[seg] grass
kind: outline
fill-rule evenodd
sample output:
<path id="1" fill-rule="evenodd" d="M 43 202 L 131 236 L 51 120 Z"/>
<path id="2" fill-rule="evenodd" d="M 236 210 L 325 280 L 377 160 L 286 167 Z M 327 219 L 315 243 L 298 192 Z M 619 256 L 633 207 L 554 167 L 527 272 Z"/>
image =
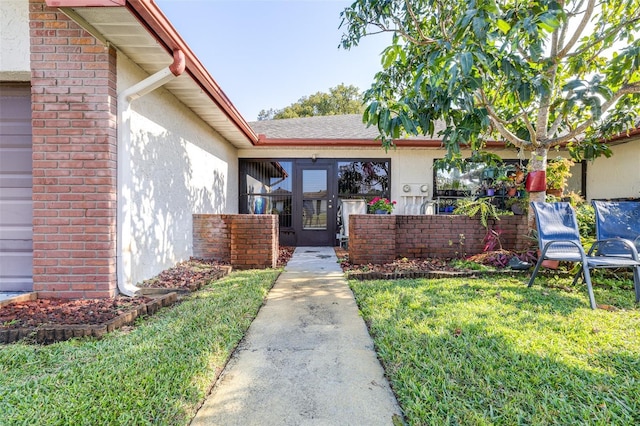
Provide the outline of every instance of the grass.
<path id="1" fill-rule="evenodd" d="M 585 288 L 572 289 L 570 278 L 537 278 L 535 287 L 528 289 L 521 278 L 412 279 L 388 281 L 350 281 L 363 316 L 369 327 L 380 358 L 410 425 L 438 424 L 497 425 L 607 424 L 627 425 L 640 424 L 640 312 L 628 282 L 596 287 L 595 297 L 598 303 L 615 306 L 615 310 L 590 310 Z"/>
<path id="2" fill-rule="evenodd" d="M 273 270 L 235 272 L 187 297 L 180 303 L 141 321 L 131 331 L 117 331 L 100 340 L 82 339 L 41 346 L 14 344 L 0 347 L 0 424 L 46 425 L 57 424 L 90 425 L 152 424 L 173 425 L 187 424 L 206 395 L 217 375 L 244 334 L 262 304 L 278 273 Z"/>

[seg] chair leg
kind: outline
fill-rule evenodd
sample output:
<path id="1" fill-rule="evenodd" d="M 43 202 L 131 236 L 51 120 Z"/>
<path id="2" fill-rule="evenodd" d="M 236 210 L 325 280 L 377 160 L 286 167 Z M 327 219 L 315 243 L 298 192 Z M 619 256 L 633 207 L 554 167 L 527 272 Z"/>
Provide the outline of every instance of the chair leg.
<path id="1" fill-rule="evenodd" d="M 540 256 L 536 264 L 533 272 L 528 284 L 528 287 L 532 287 L 536 276 L 540 268 L 543 261 L 543 258 L 541 257 Z"/>
<path id="2" fill-rule="evenodd" d="M 583 272 L 582 268 L 578 270 L 578 271 L 574 277 L 572 285 L 575 286 L 577 283 L 579 277 L 583 276 Z"/>
<path id="3" fill-rule="evenodd" d="M 586 283 L 591 308 L 595 310 L 597 307 L 595 300 L 589 269 L 589 268 L 585 261 L 582 265 L 582 270 L 584 274 L 584 279 Z"/>
<path id="4" fill-rule="evenodd" d="M 640 303 L 640 267 L 634 267 L 633 270 L 634 281 L 635 299 L 636 303 Z"/>

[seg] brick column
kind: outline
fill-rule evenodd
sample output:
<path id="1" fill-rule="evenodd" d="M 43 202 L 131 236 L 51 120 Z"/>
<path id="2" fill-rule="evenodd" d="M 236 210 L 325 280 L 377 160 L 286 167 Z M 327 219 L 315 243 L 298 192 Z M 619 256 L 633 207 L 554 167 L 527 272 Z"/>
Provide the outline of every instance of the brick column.
<path id="1" fill-rule="evenodd" d="M 234 268 L 241 269 L 249 269 L 270 267 L 273 268 L 277 267 L 278 253 L 278 216 L 269 214 L 267 215 L 254 215 L 243 214 L 239 215 L 233 215 L 233 221 L 231 225 L 231 242 L 230 247 L 231 263 Z"/>
<path id="2" fill-rule="evenodd" d="M 193 218 L 193 243 L 194 257 L 211 258 L 230 263 L 235 269 L 269 268 L 277 267 L 279 251 L 279 234 L 278 215 L 229 214 L 225 215 L 211 214 L 195 214 Z"/>
<path id="3" fill-rule="evenodd" d="M 33 257 L 34 290 L 42 297 L 80 298 L 111 297 L 117 293 L 116 268 L 116 210 L 117 194 L 116 149 L 117 145 L 116 124 L 116 52 L 101 43 L 56 9 L 48 8 L 42 0 L 29 0 L 29 17 L 31 49 L 33 152 Z"/>

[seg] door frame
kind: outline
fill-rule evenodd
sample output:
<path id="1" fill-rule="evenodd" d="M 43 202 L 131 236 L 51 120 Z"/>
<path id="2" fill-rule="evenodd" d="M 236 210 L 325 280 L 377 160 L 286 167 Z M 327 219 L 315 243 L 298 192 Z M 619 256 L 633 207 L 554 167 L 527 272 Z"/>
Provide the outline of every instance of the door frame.
<path id="1" fill-rule="evenodd" d="M 337 181 L 335 178 L 335 159 L 314 160 L 297 159 L 294 164 L 293 201 L 293 213 L 292 224 L 296 237 L 296 246 L 334 246 L 336 241 L 337 213 Z M 325 170 L 327 174 L 327 191 L 326 196 L 317 200 L 326 200 L 327 204 L 326 213 L 326 229 L 304 229 L 303 222 L 303 170 Z"/>

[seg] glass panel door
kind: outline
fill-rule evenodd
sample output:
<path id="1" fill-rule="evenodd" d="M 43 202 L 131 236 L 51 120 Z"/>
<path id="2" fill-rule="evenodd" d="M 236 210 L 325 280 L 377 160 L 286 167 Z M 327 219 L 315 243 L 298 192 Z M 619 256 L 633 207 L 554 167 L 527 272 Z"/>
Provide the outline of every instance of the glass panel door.
<path id="1" fill-rule="evenodd" d="M 302 170 L 303 210 L 302 208 L 303 220 L 303 229 L 308 230 L 327 230 L 327 170 L 322 169 L 320 170 Z"/>
<path id="2" fill-rule="evenodd" d="M 319 160 L 316 164 L 300 165 L 298 171 L 299 183 L 298 187 L 299 191 L 299 206 L 295 220 L 298 246 L 308 245 L 313 246 L 328 245 L 333 246 L 335 242 L 335 224 L 336 220 L 334 207 L 335 195 L 334 189 L 335 183 L 333 176 L 333 163 L 322 164 Z"/>

